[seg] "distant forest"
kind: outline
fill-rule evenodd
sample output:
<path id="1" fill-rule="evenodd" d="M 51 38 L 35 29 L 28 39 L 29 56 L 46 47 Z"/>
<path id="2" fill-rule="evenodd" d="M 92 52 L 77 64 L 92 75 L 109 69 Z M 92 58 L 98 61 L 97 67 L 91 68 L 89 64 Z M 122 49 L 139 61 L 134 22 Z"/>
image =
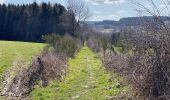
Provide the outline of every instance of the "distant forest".
<path id="1" fill-rule="evenodd" d="M 45 3 L 38 4 L 35 2 L 31 4 L 16 5 L 12 4 L 0 4 L 0 40 L 8 40 L 27 41 L 38 42 L 42 42 L 42 38 L 40 38 L 44 35 L 52 33 L 56 33 L 61 35 L 68 34 L 74 35 L 71 30 L 72 30 L 72 23 L 76 23 L 75 17 L 73 13 L 65 8 L 65 7 L 59 4 L 55 4 Z"/>

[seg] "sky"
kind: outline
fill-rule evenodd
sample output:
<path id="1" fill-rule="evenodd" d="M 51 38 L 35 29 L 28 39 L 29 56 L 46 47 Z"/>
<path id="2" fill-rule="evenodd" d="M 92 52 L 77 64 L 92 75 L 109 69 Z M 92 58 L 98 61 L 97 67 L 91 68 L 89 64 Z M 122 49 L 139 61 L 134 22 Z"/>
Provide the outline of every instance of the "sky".
<path id="1" fill-rule="evenodd" d="M 118 21 L 120 18 L 127 17 L 134 17 L 138 15 L 136 9 L 140 8 L 131 2 L 133 0 L 83 0 L 89 8 L 90 9 L 90 13 L 91 17 L 87 20 L 92 21 L 110 20 L 114 20 Z M 7 3 L 17 4 L 30 3 L 34 1 L 35 1 L 35 0 L 0 0 L 1 5 L 3 3 L 9 4 Z M 44 2 L 59 3 L 65 6 L 66 5 L 65 0 L 36 0 L 38 3 L 39 2 Z M 153 0 L 157 6 L 159 8 L 163 10 L 164 11 L 165 6 L 166 6 L 164 2 L 161 2 L 165 0 Z M 142 4 L 146 7 L 150 9 L 152 9 L 152 7 L 148 0 L 135 0 L 135 2 L 137 1 Z M 167 13 L 163 13 L 163 15 L 167 15 Z"/>

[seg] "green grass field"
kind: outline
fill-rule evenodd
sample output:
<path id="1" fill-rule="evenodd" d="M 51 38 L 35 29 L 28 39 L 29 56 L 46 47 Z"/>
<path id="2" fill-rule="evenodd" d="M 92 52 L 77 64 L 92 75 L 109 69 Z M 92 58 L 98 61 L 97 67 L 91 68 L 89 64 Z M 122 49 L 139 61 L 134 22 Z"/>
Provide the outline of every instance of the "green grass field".
<path id="1" fill-rule="evenodd" d="M 76 57 L 69 60 L 69 67 L 68 65 L 69 71 L 67 75 L 64 79 L 60 81 L 58 80 L 54 80 L 49 86 L 45 87 L 46 88 L 36 85 L 36 86 L 34 91 L 32 91 L 28 99 L 35 100 L 88 100 L 104 100 L 112 98 L 120 93 L 121 93 L 128 90 L 128 86 L 122 87 L 117 87 L 117 85 L 123 78 L 119 76 L 116 74 L 111 74 L 105 70 L 105 68 L 103 65 L 101 60 L 92 50 L 87 47 L 83 47 Z M 45 44 L 36 43 L 20 42 L 4 41 L 0 41 L 0 76 L 8 69 L 12 66 L 16 59 L 24 59 L 29 63 L 31 63 L 32 57 L 40 53 Z"/>
<path id="2" fill-rule="evenodd" d="M 67 76 L 61 82 L 56 80 L 51 83 L 50 86 L 46 87 L 47 88 L 40 87 L 36 87 L 36 88 L 31 94 L 33 100 L 104 100 L 113 98 L 115 96 L 124 91 L 127 91 L 128 87 L 123 87 L 117 88 L 116 84 L 123 78 L 115 74 L 112 75 L 107 72 L 104 68 L 101 60 L 98 56 L 87 47 L 83 47 L 79 53 L 74 59 L 70 59 L 69 62 L 69 72 Z"/>
<path id="3" fill-rule="evenodd" d="M 8 68 L 12 66 L 14 61 L 17 59 L 24 59 L 28 62 L 30 62 L 32 60 L 33 56 L 39 53 L 45 45 L 40 43 L 36 43 L 22 42 L 6 41 L 0 41 L 0 77 L 4 71 L 5 72 Z"/>

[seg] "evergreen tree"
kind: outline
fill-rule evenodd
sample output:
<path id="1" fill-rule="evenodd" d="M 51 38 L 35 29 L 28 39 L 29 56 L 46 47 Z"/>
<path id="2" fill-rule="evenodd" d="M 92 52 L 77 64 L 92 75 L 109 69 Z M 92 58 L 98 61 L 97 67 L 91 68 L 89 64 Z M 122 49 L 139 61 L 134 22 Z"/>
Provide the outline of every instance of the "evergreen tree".
<path id="1" fill-rule="evenodd" d="M 70 22 L 75 21 L 75 18 L 72 16 L 70 16 L 72 12 L 69 12 L 71 11 L 65 9 L 65 7 L 59 4 L 55 4 L 45 3 L 38 4 L 35 2 L 31 4 L 16 5 L 12 4 L 5 5 L 7 4 L 0 4 L 0 39 L 3 40 L 8 40 L 27 41 L 42 42 L 41 36 L 51 33 L 55 33 L 57 34 L 64 35 L 65 33 L 69 34 L 73 34 L 71 32 L 71 26 Z"/>

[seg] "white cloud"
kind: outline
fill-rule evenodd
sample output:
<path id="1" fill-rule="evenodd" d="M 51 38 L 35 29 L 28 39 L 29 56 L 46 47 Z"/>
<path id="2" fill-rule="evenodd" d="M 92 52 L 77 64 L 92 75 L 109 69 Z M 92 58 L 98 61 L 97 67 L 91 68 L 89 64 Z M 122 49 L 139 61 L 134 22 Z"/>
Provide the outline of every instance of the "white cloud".
<path id="1" fill-rule="evenodd" d="M 117 11 L 116 13 L 118 14 L 122 14 L 126 13 L 126 11 L 122 9 L 122 10 Z"/>
<path id="2" fill-rule="evenodd" d="M 93 17 L 89 18 L 89 21 L 95 21 L 108 20 L 116 20 L 117 21 L 121 18 L 117 15 L 97 15 L 95 16 L 91 16 Z"/>
<path id="3" fill-rule="evenodd" d="M 84 0 L 86 1 L 92 4 L 92 5 L 96 5 L 107 4 L 114 4 L 112 3 L 116 4 L 120 4 L 125 2 L 125 0 Z"/>
<path id="4" fill-rule="evenodd" d="M 94 14 L 103 14 L 103 12 L 101 11 L 93 11 Z"/>
<path id="5" fill-rule="evenodd" d="M 116 0 L 114 1 L 116 4 L 120 4 L 125 2 L 125 0 Z"/>
<path id="6" fill-rule="evenodd" d="M 151 5 L 146 4 L 145 7 L 149 9 L 153 8 L 152 7 Z"/>
<path id="7" fill-rule="evenodd" d="M 7 0 L 0 0 L 0 4 L 2 4 Z"/>
<path id="8" fill-rule="evenodd" d="M 95 11 L 93 12 L 94 16 L 90 16 L 92 17 L 88 19 L 92 21 L 106 20 L 113 20 L 117 21 L 121 19 L 119 18 L 123 17 L 121 16 L 127 13 L 126 12 L 124 9 L 121 9 L 117 11 L 112 14 L 104 14 L 104 12 L 100 11 Z"/>
<path id="9" fill-rule="evenodd" d="M 165 4 L 161 4 L 160 6 L 159 4 L 159 8 L 165 8 L 167 6 Z"/>

